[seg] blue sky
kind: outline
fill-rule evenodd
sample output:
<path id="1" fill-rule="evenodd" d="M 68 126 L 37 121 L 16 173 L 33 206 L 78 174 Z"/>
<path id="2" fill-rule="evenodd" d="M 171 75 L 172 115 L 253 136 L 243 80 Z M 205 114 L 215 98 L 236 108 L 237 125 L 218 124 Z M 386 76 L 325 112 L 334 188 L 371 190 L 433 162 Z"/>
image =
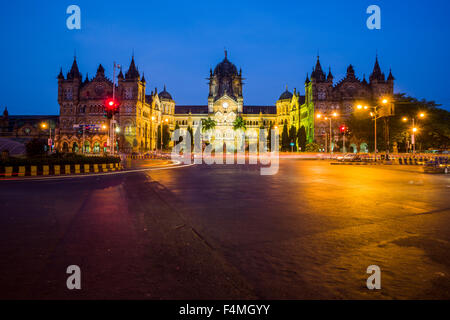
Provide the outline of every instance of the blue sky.
<path id="1" fill-rule="evenodd" d="M 0 53 L 0 63 L 2 74 L 0 78 L 0 108 L 7 106 L 11 114 L 56 114 L 60 111 L 57 102 L 57 75 L 61 66 L 66 74 L 71 65 L 75 49 L 81 73 L 94 76 L 99 63 L 103 64 L 107 74 L 111 79 L 113 60 L 128 67 L 133 49 L 138 68 L 145 72 L 148 92 L 157 87 L 160 91 L 165 83 L 178 104 L 207 104 L 207 78 L 210 69 L 223 59 L 223 49 L 227 47 L 229 59 L 242 69 L 246 82 L 244 90 L 244 104 L 274 104 L 287 84 L 291 90 L 295 87 L 303 93 L 306 73 L 311 71 L 319 51 L 324 70 L 331 66 L 335 79 L 343 78 L 348 64 L 353 64 L 358 76 L 369 75 L 373 67 L 376 52 L 378 52 L 381 67 L 387 75 L 391 66 L 396 80 L 396 91 L 442 103 L 447 109 L 450 105 L 450 91 L 447 86 L 450 72 L 449 45 L 449 28 L 450 2 L 445 0 L 415 1 L 411 0 L 371 1 L 362 0 L 334 1 L 244 1 L 160 1 L 42 1 L 2 1 L 0 22 L 2 46 Z M 366 8 L 372 4 L 381 6 L 382 30 L 369 30 L 366 26 Z M 81 9 L 81 30 L 68 30 L 66 26 L 66 7 L 76 3 Z"/>

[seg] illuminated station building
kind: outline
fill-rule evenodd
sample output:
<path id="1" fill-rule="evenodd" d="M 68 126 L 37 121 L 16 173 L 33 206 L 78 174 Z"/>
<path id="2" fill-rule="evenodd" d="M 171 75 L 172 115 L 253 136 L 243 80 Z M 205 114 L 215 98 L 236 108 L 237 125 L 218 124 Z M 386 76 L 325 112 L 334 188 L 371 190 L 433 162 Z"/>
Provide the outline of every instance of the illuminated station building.
<path id="1" fill-rule="evenodd" d="M 123 152 L 146 152 L 160 148 L 157 136 L 163 122 L 171 132 L 178 126 L 181 130 L 195 129 L 203 119 L 211 118 L 216 122 L 215 141 L 221 144 L 234 139 L 233 124 L 237 117 L 242 117 L 246 127 L 246 135 L 249 140 L 258 138 L 261 129 L 279 128 L 280 136 L 284 127 L 305 130 L 307 143 L 315 142 L 322 146 L 328 141 L 329 123 L 315 117 L 317 113 L 326 114 L 337 113 L 341 115 L 333 122 L 332 129 L 337 139 L 339 127 L 352 112 L 357 101 L 374 101 L 384 96 L 393 96 L 394 77 L 391 72 L 386 79 L 379 66 L 378 57 L 368 82 L 357 78 L 353 66 L 348 66 L 346 77 L 334 85 L 331 69 L 327 75 L 323 72 L 319 56 L 311 74 L 306 76 L 305 84 L 305 96 L 295 89 L 291 92 L 286 88 L 274 105 L 254 106 L 244 104 L 242 71 L 229 61 L 225 51 L 225 58 L 209 73 L 209 94 L 207 98 L 207 105 L 176 105 L 172 95 L 165 89 L 159 93 L 156 88 L 147 95 L 145 75 L 140 73 L 132 56 L 129 68 L 124 75 L 120 69 L 115 90 L 116 97 L 120 102 L 120 108 L 115 117 L 118 129 L 117 136 L 118 148 Z M 59 127 L 56 131 L 56 149 L 66 152 L 74 152 L 99 153 L 105 151 L 108 140 L 108 121 L 105 116 L 104 107 L 105 100 L 112 96 L 113 82 L 105 76 L 105 71 L 101 64 L 98 68 L 95 77 L 83 79 L 75 58 L 70 70 L 65 77 L 61 69 L 58 78 L 58 101 L 60 108 Z M 356 150 L 364 147 L 355 145 Z"/>

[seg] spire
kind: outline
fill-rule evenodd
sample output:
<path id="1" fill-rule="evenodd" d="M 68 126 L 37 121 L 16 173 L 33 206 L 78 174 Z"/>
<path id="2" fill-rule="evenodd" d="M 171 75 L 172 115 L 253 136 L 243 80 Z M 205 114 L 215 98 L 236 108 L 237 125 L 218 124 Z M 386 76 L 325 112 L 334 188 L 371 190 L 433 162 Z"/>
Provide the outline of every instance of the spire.
<path id="1" fill-rule="evenodd" d="M 86 73 L 86 77 L 84 83 L 88 83 L 89 81 L 88 73 Z"/>
<path id="2" fill-rule="evenodd" d="M 103 66 L 100 64 L 97 70 L 96 77 L 101 76 L 99 77 L 104 77 L 105 70 Z"/>
<path id="3" fill-rule="evenodd" d="M 307 73 L 306 77 L 305 84 L 308 84 L 310 82 L 309 77 L 309 73 Z"/>
<path id="4" fill-rule="evenodd" d="M 363 74 L 363 78 L 362 82 L 363 84 L 367 84 L 366 77 L 365 79 L 365 74 Z"/>
<path id="5" fill-rule="evenodd" d="M 144 72 L 143 71 L 142 79 L 141 77 L 141 82 L 146 83 Z"/>
<path id="6" fill-rule="evenodd" d="M 3 113 L 3 117 L 5 118 L 8 118 L 9 113 L 8 112 L 6 105 Z"/>
<path id="7" fill-rule="evenodd" d="M 134 52 L 132 58 L 130 65 L 130 66 L 125 76 L 126 79 L 129 80 L 134 80 L 139 79 L 140 75 L 135 65 L 134 56 Z"/>
<path id="8" fill-rule="evenodd" d="M 227 60 L 227 51 L 228 50 L 224 49 L 224 56 L 225 56 L 224 60 Z"/>
<path id="9" fill-rule="evenodd" d="M 385 80 L 385 78 L 381 71 L 381 70 L 378 59 L 378 55 L 376 55 L 376 59 L 372 74 L 369 76 L 370 82 L 376 81 L 380 82 L 384 82 Z"/>
<path id="10" fill-rule="evenodd" d="M 314 78 L 317 82 L 324 82 L 326 77 L 324 72 L 323 71 L 320 62 L 320 58 L 318 54 L 317 59 L 317 60 L 315 68 L 313 69 L 313 73 L 310 78 Z"/>
<path id="11" fill-rule="evenodd" d="M 67 79 L 69 79 L 71 80 L 76 78 L 81 79 L 82 77 L 81 73 L 79 71 L 77 63 L 76 57 L 75 55 L 74 60 L 70 71 L 67 75 Z"/>
<path id="12" fill-rule="evenodd" d="M 346 79 L 356 79 L 355 75 L 355 71 L 352 65 L 350 64 L 348 68 L 347 69 Z"/>
<path id="13" fill-rule="evenodd" d="M 333 82 L 333 78 L 334 78 L 331 72 L 331 67 L 329 67 L 329 72 L 327 77 L 327 81 L 332 82 Z"/>
<path id="14" fill-rule="evenodd" d="M 57 78 L 60 80 L 64 80 L 64 76 L 62 70 L 62 66 L 60 69 L 60 72 Z"/>
<path id="15" fill-rule="evenodd" d="M 392 74 L 392 70 L 390 69 L 389 75 L 387 79 L 387 81 L 394 81 L 395 79 L 393 75 Z"/>

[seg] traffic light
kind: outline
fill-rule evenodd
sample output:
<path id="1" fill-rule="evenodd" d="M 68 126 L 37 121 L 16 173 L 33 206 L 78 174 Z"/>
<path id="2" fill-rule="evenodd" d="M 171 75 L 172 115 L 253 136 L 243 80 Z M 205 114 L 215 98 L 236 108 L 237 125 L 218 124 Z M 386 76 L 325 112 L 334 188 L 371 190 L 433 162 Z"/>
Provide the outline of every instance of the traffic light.
<path id="1" fill-rule="evenodd" d="M 113 115 L 114 114 L 118 112 L 119 107 L 119 103 L 116 99 L 110 98 L 108 98 L 105 102 L 105 107 L 106 117 L 109 119 L 111 119 Z"/>
<path id="2" fill-rule="evenodd" d="M 346 125 L 341 125 L 340 128 L 341 135 L 342 134 L 344 135 L 349 133 L 349 129 Z"/>

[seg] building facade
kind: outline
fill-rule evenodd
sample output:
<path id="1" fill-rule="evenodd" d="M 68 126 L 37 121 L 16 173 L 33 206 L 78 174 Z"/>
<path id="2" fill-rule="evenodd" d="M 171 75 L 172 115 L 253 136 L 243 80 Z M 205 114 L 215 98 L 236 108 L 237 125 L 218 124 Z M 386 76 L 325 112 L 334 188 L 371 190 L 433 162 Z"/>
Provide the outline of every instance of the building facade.
<path id="1" fill-rule="evenodd" d="M 83 82 L 75 57 L 70 71 L 65 78 L 61 69 L 58 79 L 58 101 L 60 108 L 60 124 L 56 139 L 56 148 L 61 151 L 68 152 L 100 153 L 106 151 L 109 144 L 109 122 L 105 115 L 104 106 L 107 99 L 113 97 L 113 82 L 105 76 L 105 71 L 102 65 L 98 67 L 95 77 L 89 80 L 88 74 Z M 142 152 L 155 149 L 157 145 L 158 125 L 163 122 L 173 129 L 173 119 L 175 104 L 171 97 L 165 90 L 158 94 L 157 89 L 146 95 L 146 84 L 145 75 L 139 72 L 132 57 L 130 65 L 124 76 L 121 69 L 118 75 L 118 83 L 114 86 L 115 97 L 120 103 L 120 107 L 114 117 L 117 138 L 116 147 L 124 152 Z"/>
<path id="2" fill-rule="evenodd" d="M 311 74 L 306 76 L 304 96 L 295 89 L 291 93 L 287 88 L 273 105 L 253 106 L 244 103 L 242 70 L 237 68 L 228 58 L 225 50 L 225 57 L 209 74 L 209 92 L 206 105 L 176 105 L 172 95 L 165 89 L 159 93 L 157 89 L 146 95 L 146 82 L 144 74 L 140 75 L 133 57 L 125 76 L 120 69 L 114 91 L 120 103 L 119 111 L 115 116 L 118 129 L 116 146 L 123 152 L 144 152 L 161 148 L 161 123 L 171 131 L 178 127 L 182 130 L 195 129 L 202 120 L 210 118 L 216 122 L 214 141 L 220 144 L 234 141 L 234 123 L 238 116 L 242 118 L 246 126 L 246 134 L 249 139 L 258 139 L 261 129 L 277 128 L 281 131 L 285 125 L 289 128 L 294 127 L 296 131 L 304 128 L 308 143 L 315 142 L 322 146 L 328 141 L 330 132 L 328 123 L 316 117 L 317 113 L 325 114 L 338 113 L 339 117 L 332 125 L 333 144 L 339 138 L 338 129 L 352 113 L 357 103 L 373 103 L 381 98 L 393 95 L 394 80 L 391 71 L 386 79 L 380 68 L 377 56 L 373 70 L 368 82 L 357 78 L 352 64 L 348 67 L 346 77 L 335 84 L 331 69 L 327 76 L 322 69 L 319 56 Z M 87 75 L 84 82 L 75 58 L 71 68 L 65 77 L 61 69 L 58 79 L 58 102 L 60 107 L 59 128 L 56 132 L 56 148 L 61 151 L 95 153 L 106 151 L 109 144 L 108 135 L 108 122 L 104 110 L 105 100 L 113 96 L 113 82 L 105 76 L 105 71 L 101 64 L 98 68 L 95 77 L 90 79 Z"/>

